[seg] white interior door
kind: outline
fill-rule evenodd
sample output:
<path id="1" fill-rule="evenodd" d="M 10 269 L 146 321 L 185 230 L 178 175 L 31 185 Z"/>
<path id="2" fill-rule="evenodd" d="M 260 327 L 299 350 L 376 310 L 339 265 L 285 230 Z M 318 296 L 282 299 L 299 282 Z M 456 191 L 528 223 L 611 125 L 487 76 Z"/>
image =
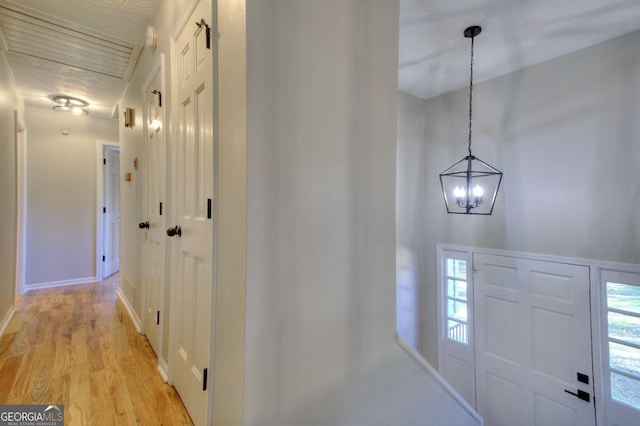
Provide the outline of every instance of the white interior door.
<path id="1" fill-rule="evenodd" d="M 487 254 L 473 253 L 476 326 L 476 363 L 477 409 L 488 426 L 544 425 L 581 426 L 595 425 L 591 344 L 589 280 L 589 267 Z"/>
<path id="2" fill-rule="evenodd" d="M 104 181 L 104 198 L 105 204 L 103 208 L 104 218 L 104 228 L 103 233 L 104 237 L 103 260 L 103 279 L 113 274 L 119 270 L 119 243 L 120 221 L 120 211 L 119 150 L 111 147 L 107 147 L 104 152 L 106 163 Z"/>
<path id="3" fill-rule="evenodd" d="M 161 359 L 163 312 L 163 298 L 165 274 L 165 240 L 166 236 L 165 205 L 165 152 L 163 102 L 162 95 L 163 91 L 162 78 L 163 56 L 153 70 L 143 89 L 143 94 L 146 104 L 145 110 L 146 148 L 145 204 L 144 209 L 146 221 L 140 225 L 146 228 L 144 258 L 144 269 L 143 274 L 145 286 L 144 297 L 143 324 L 144 332 L 157 355 Z"/>
<path id="4" fill-rule="evenodd" d="M 208 27 L 211 23 L 211 13 L 209 1 L 201 0 L 197 5 L 176 39 L 174 48 L 175 77 L 177 102 L 173 109 L 178 118 L 176 145 L 175 189 L 176 227 L 173 231 L 176 242 L 176 273 L 174 285 L 176 329 L 174 351 L 174 384 L 196 425 L 205 424 L 207 420 L 208 383 L 207 374 L 210 363 L 210 355 L 213 282 L 213 186 L 214 182 L 213 91 L 212 47 L 209 40 Z"/>

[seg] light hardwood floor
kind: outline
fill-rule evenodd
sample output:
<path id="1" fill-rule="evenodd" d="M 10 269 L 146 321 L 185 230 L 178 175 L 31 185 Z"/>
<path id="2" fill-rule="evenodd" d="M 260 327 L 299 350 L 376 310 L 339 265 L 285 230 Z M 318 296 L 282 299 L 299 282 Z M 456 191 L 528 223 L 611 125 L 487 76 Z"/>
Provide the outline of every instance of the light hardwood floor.
<path id="1" fill-rule="evenodd" d="M 181 401 L 173 387 L 163 383 L 156 369 L 157 359 L 146 338 L 137 333 L 126 313 L 120 307 L 115 294 L 118 284 L 117 275 L 99 283 L 32 291 L 21 297 L 14 316 L 0 341 L 0 404 L 64 404 L 66 425 L 191 425 L 191 421 Z"/>

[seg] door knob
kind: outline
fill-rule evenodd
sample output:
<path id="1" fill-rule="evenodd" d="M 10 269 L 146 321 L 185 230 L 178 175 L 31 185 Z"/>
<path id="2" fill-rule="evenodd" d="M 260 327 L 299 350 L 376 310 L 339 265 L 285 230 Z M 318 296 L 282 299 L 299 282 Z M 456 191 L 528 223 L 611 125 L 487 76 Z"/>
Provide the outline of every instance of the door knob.
<path id="1" fill-rule="evenodd" d="M 167 235 L 171 237 L 178 235 L 178 237 L 181 237 L 181 230 L 180 226 L 174 226 L 176 227 L 168 228 L 167 231 Z"/>
<path id="2" fill-rule="evenodd" d="M 146 222 L 140 222 L 139 224 L 139 228 L 142 229 L 149 229 L 149 225 L 150 226 L 148 221 L 144 221 Z"/>

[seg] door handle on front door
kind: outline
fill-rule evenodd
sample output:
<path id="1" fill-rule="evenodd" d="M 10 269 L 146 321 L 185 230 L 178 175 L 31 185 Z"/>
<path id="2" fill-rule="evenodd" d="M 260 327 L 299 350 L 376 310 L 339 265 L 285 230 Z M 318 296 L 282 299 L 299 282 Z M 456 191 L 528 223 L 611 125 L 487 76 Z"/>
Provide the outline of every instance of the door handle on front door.
<path id="1" fill-rule="evenodd" d="M 178 237 L 181 237 L 181 230 L 180 226 L 175 226 L 175 227 L 167 229 L 167 235 L 171 237 L 178 235 Z"/>
<path id="2" fill-rule="evenodd" d="M 575 396 L 580 399 L 587 402 L 590 402 L 590 394 L 587 392 L 580 390 L 577 391 L 577 393 L 575 393 L 565 389 L 565 392 Z"/>
<path id="3" fill-rule="evenodd" d="M 149 229 L 149 225 L 150 226 L 148 221 L 143 222 L 139 223 L 139 228 L 142 229 Z"/>

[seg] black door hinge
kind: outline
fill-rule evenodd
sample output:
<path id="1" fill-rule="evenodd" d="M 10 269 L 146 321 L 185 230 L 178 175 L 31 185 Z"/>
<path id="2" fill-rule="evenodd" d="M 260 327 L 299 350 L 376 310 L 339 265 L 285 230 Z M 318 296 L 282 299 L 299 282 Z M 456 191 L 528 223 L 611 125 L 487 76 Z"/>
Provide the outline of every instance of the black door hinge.
<path id="1" fill-rule="evenodd" d="M 210 199 L 207 199 L 207 218 L 210 219 L 212 218 L 212 199 L 208 198 Z"/>
<path id="2" fill-rule="evenodd" d="M 106 213 L 106 207 L 103 207 L 103 213 L 107 214 Z"/>
<path id="3" fill-rule="evenodd" d="M 106 158 L 103 158 L 103 165 L 106 165 L 107 161 L 106 163 Z"/>
<path id="4" fill-rule="evenodd" d="M 210 28 L 209 26 L 204 19 L 200 19 L 202 20 L 200 22 L 196 22 L 196 25 L 200 28 L 205 27 L 206 33 L 206 48 L 209 49 L 211 48 L 211 39 Z"/>
<path id="5" fill-rule="evenodd" d="M 162 95 L 160 91 L 158 90 L 153 90 L 151 93 L 155 95 L 156 93 L 158 96 L 158 106 L 161 107 L 162 107 Z"/>
<path id="6" fill-rule="evenodd" d="M 163 212 L 163 204 L 161 201 L 159 204 L 159 215 L 162 216 Z"/>
<path id="7" fill-rule="evenodd" d="M 106 260 L 106 258 L 103 254 L 102 259 L 102 261 L 105 262 Z"/>
<path id="8" fill-rule="evenodd" d="M 158 309 L 157 314 L 157 320 L 156 324 L 159 325 L 160 323 L 160 312 Z"/>
<path id="9" fill-rule="evenodd" d="M 207 380 L 208 372 L 208 368 L 204 368 L 203 373 L 203 391 L 206 391 L 207 387 Z"/>

